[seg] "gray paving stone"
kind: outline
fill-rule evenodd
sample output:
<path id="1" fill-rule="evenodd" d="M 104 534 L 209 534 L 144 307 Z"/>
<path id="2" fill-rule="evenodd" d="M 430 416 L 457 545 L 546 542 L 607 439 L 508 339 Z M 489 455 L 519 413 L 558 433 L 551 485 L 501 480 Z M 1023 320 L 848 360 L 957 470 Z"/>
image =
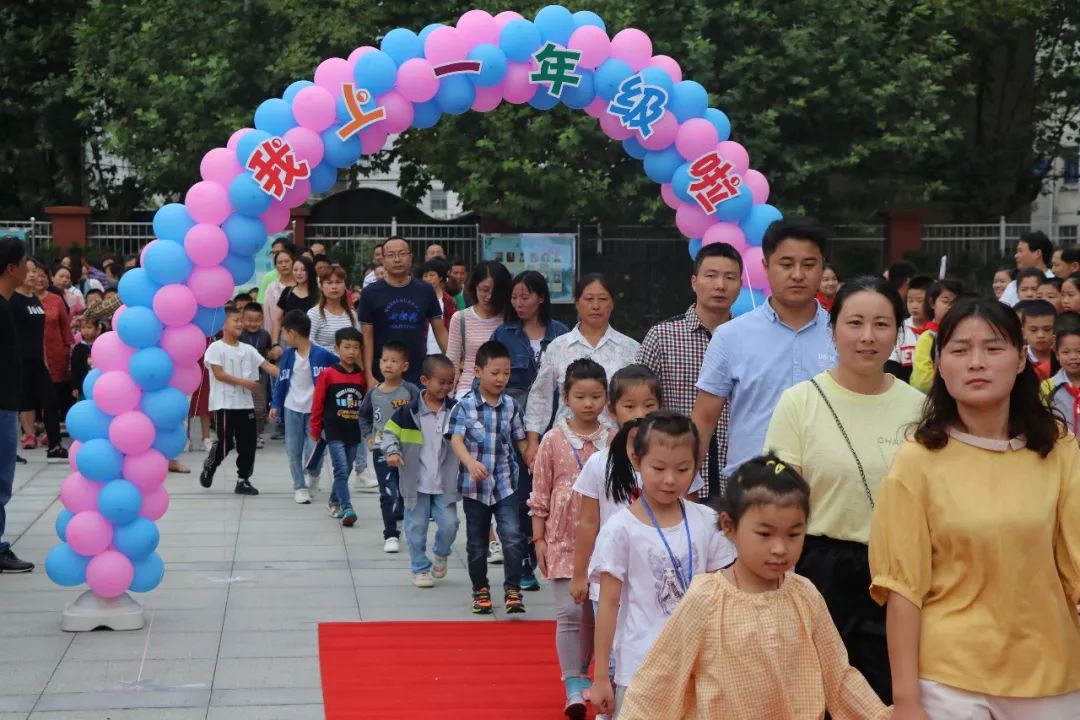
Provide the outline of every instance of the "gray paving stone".
<path id="1" fill-rule="evenodd" d="M 180 659 L 146 660 L 144 664 L 138 658 L 131 660 L 95 660 L 91 661 L 63 660 L 48 684 L 47 693 L 122 693 L 138 682 L 152 692 L 209 689 L 213 679 L 215 659 Z"/>
<path id="2" fill-rule="evenodd" d="M 349 607 L 289 608 L 242 608 L 233 605 L 228 609 L 224 627 L 225 632 L 254 630 L 263 631 L 309 630 L 315 627 L 321 622 L 355 622 L 361 619 L 361 612 L 354 605 Z"/>
<path id="3" fill-rule="evenodd" d="M 315 704 L 276 706 L 261 705 L 250 707 L 233 706 L 221 707 L 211 706 L 205 720 L 325 720 L 325 713 L 322 702 Z"/>
<path id="4" fill-rule="evenodd" d="M 214 690 L 254 688 L 321 688 L 318 657 L 306 658 L 219 658 L 214 676 Z"/>
<path id="5" fill-rule="evenodd" d="M 211 693 L 210 689 L 191 689 L 169 690 L 141 689 L 137 690 L 110 692 L 68 692 L 43 694 L 38 701 L 34 711 L 43 713 L 51 711 L 61 713 L 60 717 L 66 717 L 66 712 L 99 710 L 97 718 L 108 717 L 102 710 L 146 708 L 198 708 L 203 714 L 210 701 Z M 145 712 L 129 716 L 141 720 L 158 720 L 158 712 Z"/>
<path id="6" fill-rule="evenodd" d="M 0 695 L 0 712 L 16 715 L 21 714 L 25 718 L 34 706 L 38 699 L 38 695 L 21 694 L 19 695 Z"/>
<path id="7" fill-rule="evenodd" d="M 248 689 L 232 689 L 214 690 L 210 699 L 210 707 L 251 706 L 259 705 L 270 706 L 281 706 L 322 704 L 322 689 L 314 688 L 270 688 Z"/>
<path id="8" fill-rule="evenodd" d="M 12 637 L 7 637 L 0 641 L 0 663 L 34 661 L 49 661 L 58 662 L 64 655 L 75 636 L 57 633 L 52 635 Z M 4 691 L 0 682 L 0 692 Z"/>
<path id="9" fill-rule="evenodd" d="M 0 685 L 0 694 L 9 692 L 13 694 L 42 693 L 57 666 L 58 659 L 55 660 L 4 662 L 0 663 L 0 677 L 3 681 Z"/>
<path id="10" fill-rule="evenodd" d="M 173 633 L 159 632 L 157 621 L 147 641 L 147 628 L 137 632 L 115 633 L 84 633 L 76 634 L 65 656 L 65 661 L 115 660 L 126 661 L 139 661 L 144 655 L 148 659 L 213 659 L 217 657 L 220 639 L 219 632 L 185 632 Z"/>
<path id="11" fill-rule="evenodd" d="M 28 720 L 204 720 L 206 714 L 204 709 L 200 707 L 176 708 L 161 707 L 149 712 L 145 709 L 109 709 L 106 715 L 100 710 L 74 711 L 70 710 L 58 711 L 38 711 L 31 714 Z"/>
<path id="12" fill-rule="evenodd" d="M 265 632 L 259 631 L 226 631 L 220 635 L 219 657 L 223 659 L 228 658 L 273 658 L 296 657 L 318 657 L 318 635 L 316 626 L 309 629 L 298 631 Z"/>

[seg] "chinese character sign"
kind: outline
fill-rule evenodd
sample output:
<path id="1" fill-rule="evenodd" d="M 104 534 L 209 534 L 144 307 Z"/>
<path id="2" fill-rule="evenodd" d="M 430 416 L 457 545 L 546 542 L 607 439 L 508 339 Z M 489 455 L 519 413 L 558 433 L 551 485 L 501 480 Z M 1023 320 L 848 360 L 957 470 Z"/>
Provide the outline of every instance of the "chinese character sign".
<path id="1" fill-rule="evenodd" d="M 734 173 L 732 164 L 722 158 L 718 152 L 714 151 L 700 157 L 691 165 L 690 174 L 692 181 L 689 187 L 689 192 L 704 211 L 709 214 L 713 213 L 718 205 L 738 194 L 738 189 L 741 184 L 741 178 Z"/>
<path id="2" fill-rule="evenodd" d="M 540 68 L 530 74 L 530 83 L 535 84 L 548 84 L 551 96 L 560 97 L 564 86 L 577 87 L 581 81 L 581 76 L 576 70 L 581 57 L 581 51 L 569 50 L 549 41 L 532 56 Z"/>
<path id="3" fill-rule="evenodd" d="M 344 101 L 350 120 L 337 131 L 338 138 L 343 141 L 374 123 L 385 119 L 385 109 L 380 106 L 366 112 L 362 107 L 370 101 L 372 95 L 365 89 L 358 89 L 350 83 L 346 83 L 342 87 Z"/>
<path id="4" fill-rule="evenodd" d="M 668 93 L 661 87 L 645 83 L 641 74 L 635 74 L 623 81 L 620 85 L 617 93 L 608 106 L 608 112 L 618 118 L 623 127 L 640 132 L 643 138 L 649 138 L 653 132 L 653 125 L 659 121 L 666 109 L 668 101 Z"/>
<path id="5" fill-rule="evenodd" d="M 259 144 L 246 161 L 245 168 L 253 173 L 253 177 L 264 192 L 279 200 L 283 199 L 287 190 L 294 188 L 297 181 L 309 178 L 311 173 L 310 166 L 306 161 L 298 160 L 289 144 L 279 137 L 273 137 Z"/>

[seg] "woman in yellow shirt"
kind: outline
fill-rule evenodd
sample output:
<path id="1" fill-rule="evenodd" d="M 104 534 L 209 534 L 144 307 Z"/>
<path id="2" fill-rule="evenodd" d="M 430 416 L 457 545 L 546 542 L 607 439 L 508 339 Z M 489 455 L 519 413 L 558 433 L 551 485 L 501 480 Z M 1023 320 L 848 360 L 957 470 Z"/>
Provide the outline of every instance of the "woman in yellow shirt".
<path id="1" fill-rule="evenodd" d="M 871 529 L 870 556 L 873 598 L 887 606 L 887 634 L 893 679 L 895 720 L 951 720 L 955 719 L 1058 720 L 1080 717 L 1080 627 L 1075 606 L 1080 602 L 1080 451 L 1060 420 L 1040 400 L 1037 379 L 1026 358 L 1019 319 L 1009 308 L 993 300 L 961 300 L 940 324 L 937 370 L 916 435 L 899 450 L 883 486 Z"/>

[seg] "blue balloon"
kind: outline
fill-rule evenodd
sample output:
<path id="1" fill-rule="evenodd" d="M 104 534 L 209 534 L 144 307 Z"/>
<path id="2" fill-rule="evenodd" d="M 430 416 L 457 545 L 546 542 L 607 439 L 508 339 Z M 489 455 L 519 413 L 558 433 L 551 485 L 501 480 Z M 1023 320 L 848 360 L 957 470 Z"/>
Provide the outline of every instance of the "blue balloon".
<path id="1" fill-rule="evenodd" d="M 234 209 L 240 214 L 252 217 L 257 217 L 267 210 L 271 202 L 272 198 L 265 193 L 249 172 L 244 172 L 233 179 L 228 190 L 229 199 Z"/>
<path id="2" fill-rule="evenodd" d="M 125 479 L 115 479 L 106 483 L 98 495 L 98 511 L 115 525 L 125 525 L 135 520 L 139 515 L 142 505 L 142 494 L 138 487 Z"/>
<path id="3" fill-rule="evenodd" d="M 265 243 L 267 236 L 266 228 L 259 219 L 234 213 L 223 223 L 222 228 L 229 241 L 230 252 L 240 255 L 253 255 L 259 251 Z"/>
<path id="4" fill-rule="evenodd" d="M 575 24 L 578 28 L 588 25 L 595 26 L 600 28 L 606 32 L 606 25 L 600 16 L 594 12 L 590 11 L 578 11 L 573 14 Z"/>
<path id="5" fill-rule="evenodd" d="M 322 162 L 313 168 L 311 172 L 310 182 L 312 193 L 322 193 L 331 189 L 337 181 L 338 171 L 335 167 L 325 162 Z"/>
<path id="6" fill-rule="evenodd" d="M 669 104 L 675 86 L 672 78 L 666 71 L 658 67 L 646 67 L 639 72 L 645 84 L 661 87 L 669 95 Z"/>
<path id="7" fill-rule="evenodd" d="M 691 162 L 685 162 L 676 169 L 672 176 L 671 182 L 672 188 L 676 195 L 682 200 L 689 203 L 695 201 L 689 190 L 689 186 L 693 183 L 693 179 L 690 174 Z"/>
<path id="8" fill-rule="evenodd" d="M 108 430 L 112 417 L 103 411 L 90 400 L 83 400 L 74 404 L 67 413 L 66 424 L 69 435 L 74 439 L 84 443 L 94 439 L 108 439 Z"/>
<path id="9" fill-rule="evenodd" d="M 80 585 L 86 581 L 86 571 L 90 558 L 77 554 L 66 542 L 53 548 L 46 557 L 45 567 L 48 577 L 55 583 L 61 586 L 70 587 Z"/>
<path id="10" fill-rule="evenodd" d="M 622 141 L 623 148 L 628 155 L 639 160 L 644 160 L 649 151 L 640 144 L 636 137 L 632 136 Z"/>
<path id="11" fill-rule="evenodd" d="M 610 58 L 602 63 L 595 71 L 595 88 L 597 96 L 609 101 L 614 98 L 618 91 L 619 85 L 634 73 L 628 64 L 618 59 Z"/>
<path id="12" fill-rule="evenodd" d="M 183 204 L 177 203 L 170 203 L 157 210 L 154 216 L 152 225 L 154 234 L 157 238 L 177 242 L 182 242 L 188 230 L 196 224 Z"/>
<path id="13" fill-rule="evenodd" d="M 215 335 L 221 328 L 224 322 L 224 313 L 220 308 L 214 309 L 199 306 L 192 323 L 198 326 L 204 333 L 208 337 Z"/>
<path id="14" fill-rule="evenodd" d="M 66 542 L 66 530 L 69 522 L 74 516 L 75 514 L 63 507 L 58 514 L 55 523 L 55 531 L 62 542 Z"/>
<path id="15" fill-rule="evenodd" d="M 167 352 L 157 347 L 146 347 L 135 353 L 130 362 L 129 369 L 132 379 L 145 391 L 156 391 L 165 388 L 168 384 L 173 372 L 173 362 Z M 122 321 L 133 309 L 127 311 L 121 319 Z"/>
<path id="16" fill-rule="evenodd" d="M 290 84 L 283 93 L 282 98 L 291 105 L 299 92 L 305 88 L 314 86 L 313 82 L 306 80 L 299 80 Z"/>
<path id="17" fill-rule="evenodd" d="M 164 574 L 164 564 L 161 558 L 156 552 L 144 560 L 134 563 L 134 575 L 129 589 L 133 592 L 148 592 L 156 588 L 160 583 Z"/>
<path id="18" fill-rule="evenodd" d="M 243 168 L 251 155 L 261 143 L 271 138 L 271 134 L 261 130 L 251 130 L 243 135 L 238 141 L 236 147 L 236 152 L 239 163 Z"/>
<path id="19" fill-rule="evenodd" d="M 480 87 L 491 87 L 499 84 L 505 76 L 508 65 L 507 57 L 501 49 L 491 44 L 479 44 L 468 53 L 468 59 L 481 62 L 482 66 L 479 74 L 472 77 L 475 84 Z"/>
<path id="20" fill-rule="evenodd" d="M 235 285 L 243 285 L 251 279 L 255 272 L 255 262 L 252 257 L 229 254 L 221 264 L 231 273 Z"/>
<path id="21" fill-rule="evenodd" d="M 644 169 L 649 178 L 658 183 L 670 182 L 676 169 L 685 162 L 675 147 L 673 145 L 663 150 L 649 152 L 644 159 Z"/>
<path id="22" fill-rule="evenodd" d="M 143 257 L 142 265 L 151 279 L 159 285 L 182 283 L 187 280 L 193 268 L 193 264 L 188 257 L 181 243 L 173 242 L 156 242 L 148 246 Z"/>
<path id="23" fill-rule="evenodd" d="M 737 195 L 717 205 L 714 214 L 717 219 L 726 222 L 739 223 L 747 217 L 753 207 L 752 193 L 749 188 L 744 184 L 740 187 Z"/>
<path id="24" fill-rule="evenodd" d="M 115 528 L 113 536 L 113 544 L 116 549 L 134 562 L 144 560 L 154 553 L 160 540 L 160 535 L 155 523 L 145 518 L 139 517 L 129 523 Z"/>
<path id="25" fill-rule="evenodd" d="M 290 129 L 297 126 L 290 104 L 281 98 L 271 98 L 261 102 L 254 115 L 254 127 L 271 135 L 280 137 Z"/>
<path id="26" fill-rule="evenodd" d="M 731 134 L 731 124 L 729 119 L 723 111 L 715 108 L 707 108 L 704 115 L 704 119 L 708 120 L 716 129 L 721 142 L 728 140 Z"/>
<path id="27" fill-rule="evenodd" d="M 510 61 L 523 62 L 529 60 L 534 53 L 541 47 L 542 41 L 541 33 L 534 23 L 524 19 L 515 19 L 506 24 L 500 32 L 499 41 L 500 48 Z"/>
<path id="28" fill-rule="evenodd" d="M 529 105 L 538 110 L 548 110 L 556 106 L 559 102 L 559 98 L 551 94 L 550 90 L 545 85 L 538 85 L 533 97 L 528 102 Z M 565 94 L 565 87 L 563 91 Z"/>
<path id="29" fill-rule="evenodd" d="M 423 44 L 417 34 L 407 28 L 396 28 L 387 33 L 380 44 L 380 49 L 390 57 L 396 65 L 400 65 L 409 59 L 423 56 Z"/>
<path id="30" fill-rule="evenodd" d="M 444 78 L 434 99 L 442 112 L 453 115 L 459 115 L 469 110 L 475 100 L 476 91 L 474 85 L 467 77 L 459 75 L 452 75 Z"/>
<path id="31" fill-rule="evenodd" d="M 98 482 L 106 482 L 119 476 L 122 468 L 123 455 L 113 447 L 107 439 L 96 438 L 83 443 L 76 456 L 76 465 L 79 472 L 88 479 Z"/>
<path id="32" fill-rule="evenodd" d="M 361 157 L 361 141 L 356 133 L 344 141 L 338 139 L 336 126 L 325 131 L 320 135 L 324 145 L 324 162 L 334 168 L 345 168 L 351 166 Z"/>
<path id="33" fill-rule="evenodd" d="M 549 5 L 539 9 L 533 21 L 544 41 L 551 41 L 565 47 L 569 40 L 570 36 L 577 27 L 572 13 L 564 7 L 557 5 Z"/>
<path id="34" fill-rule="evenodd" d="M 732 305 L 731 310 L 733 316 L 738 316 L 750 312 L 765 302 L 766 298 L 764 292 L 744 287 L 740 291 L 739 295 Z"/>
<path id="35" fill-rule="evenodd" d="M 688 249 L 691 260 L 696 261 L 698 253 L 699 253 L 702 247 L 702 238 L 693 238 L 689 240 Z"/>
<path id="36" fill-rule="evenodd" d="M 356 61 L 354 69 L 354 76 L 359 88 L 367 89 L 372 96 L 382 95 L 392 89 L 396 81 L 397 65 L 390 55 L 380 50 L 373 50 L 361 55 Z"/>
<path id="37" fill-rule="evenodd" d="M 424 43 L 429 35 L 437 29 L 444 27 L 446 27 L 446 25 L 442 23 L 431 23 L 423 28 L 419 33 L 418 37 L 422 44 Z"/>
<path id="38" fill-rule="evenodd" d="M 581 78 L 578 86 L 564 86 L 562 91 L 561 100 L 567 106 L 572 108 L 581 110 L 588 106 L 596 98 L 595 89 L 594 73 L 587 70 L 580 71 Z"/>
<path id="39" fill-rule="evenodd" d="M 129 307 L 151 307 L 154 295 L 160 287 L 158 284 L 154 283 L 144 268 L 133 268 L 123 273 L 118 286 L 120 297 L 124 304 Z"/>
<path id="40" fill-rule="evenodd" d="M 676 84 L 672 92 L 668 107 L 669 111 L 673 112 L 680 122 L 684 122 L 690 119 L 704 117 L 708 108 L 708 93 L 702 85 L 692 80 L 684 80 Z"/>
<path id="41" fill-rule="evenodd" d="M 182 425 L 168 429 L 164 429 L 159 427 L 152 448 L 158 451 L 167 458 L 171 459 L 183 452 L 187 442 L 187 429 Z M 204 388 L 203 392 L 207 392 Z"/>
<path id="42" fill-rule="evenodd" d="M 761 246 L 764 235 L 770 225 L 783 217 L 782 213 L 772 205 L 766 204 L 752 206 L 747 216 L 740 224 L 748 244 L 752 246 Z"/>
<path id="43" fill-rule="evenodd" d="M 82 386 L 82 390 L 83 394 L 86 399 L 93 399 L 93 388 L 95 383 L 102 373 L 101 369 L 94 368 L 89 371 L 85 377 Z"/>
<path id="44" fill-rule="evenodd" d="M 412 128 L 425 129 L 432 127 L 438 122 L 441 117 L 442 112 L 435 99 L 429 101 L 415 104 L 414 107 L 414 116 L 412 124 Z"/>
<path id="45" fill-rule="evenodd" d="M 159 390 L 144 393 L 141 400 L 140 409 L 153 423 L 158 430 L 169 429 L 175 428 L 185 420 L 189 406 L 186 396 L 179 389 L 172 387 L 166 387 Z"/>
<path id="46" fill-rule="evenodd" d="M 348 106 L 345 101 L 344 95 L 339 95 L 336 101 L 336 116 L 338 123 L 344 125 L 349 123 L 352 119 L 351 113 Z M 375 95 L 371 95 L 367 103 L 361 105 L 361 110 L 365 112 L 372 112 L 378 105 Z M 332 129 L 336 131 L 337 127 Z"/>
<path id="47" fill-rule="evenodd" d="M 144 307 L 129 307 L 120 317 L 116 325 L 116 329 L 121 339 L 127 345 L 137 348 L 148 348 L 156 344 L 160 341 L 164 328 L 163 324 L 158 320 L 152 309 Z"/>

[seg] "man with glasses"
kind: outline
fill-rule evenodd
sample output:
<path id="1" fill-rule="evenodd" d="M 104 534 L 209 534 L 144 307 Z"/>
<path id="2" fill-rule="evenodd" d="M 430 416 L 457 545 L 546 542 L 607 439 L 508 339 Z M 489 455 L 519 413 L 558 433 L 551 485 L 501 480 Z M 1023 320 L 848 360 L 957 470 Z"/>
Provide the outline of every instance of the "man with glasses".
<path id="1" fill-rule="evenodd" d="M 382 379 L 378 364 L 382 348 L 387 342 L 396 341 L 404 343 L 408 349 L 409 368 L 402 374 L 405 380 L 418 385 L 422 363 L 427 353 L 427 333 L 430 325 L 440 349 L 445 352 L 447 341 L 447 329 L 443 322 L 434 322 L 442 319 L 442 307 L 431 285 L 411 275 L 412 254 L 408 244 L 402 237 L 394 236 L 387 240 L 382 249 L 383 264 L 387 278 L 377 281 L 364 289 L 359 306 L 359 318 L 364 339 L 363 354 L 365 374 L 369 389 L 375 387 Z"/>

